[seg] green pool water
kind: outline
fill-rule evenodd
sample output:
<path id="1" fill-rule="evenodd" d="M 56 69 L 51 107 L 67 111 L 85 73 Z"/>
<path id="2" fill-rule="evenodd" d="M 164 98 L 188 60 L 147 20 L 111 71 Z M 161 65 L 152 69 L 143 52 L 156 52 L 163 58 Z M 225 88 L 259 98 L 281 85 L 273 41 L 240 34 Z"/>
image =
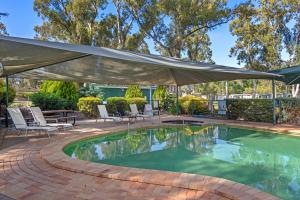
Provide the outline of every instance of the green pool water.
<path id="1" fill-rule="evenodd" d="M 191 173 L 220 177 L 249 185 L 270 193 L 283 199 L 300 199 L 300 138 L 281 135 L 256 130 L 244 129 L 226 126 L 216 125 L 212 126 L 193 126 L 165 128 L 141 129 L 127 131 L 80 141 L 71 144 L 65 147 L 64 152 L 75 159 L 87 160 L 94 162 L 123 166 Z"/>

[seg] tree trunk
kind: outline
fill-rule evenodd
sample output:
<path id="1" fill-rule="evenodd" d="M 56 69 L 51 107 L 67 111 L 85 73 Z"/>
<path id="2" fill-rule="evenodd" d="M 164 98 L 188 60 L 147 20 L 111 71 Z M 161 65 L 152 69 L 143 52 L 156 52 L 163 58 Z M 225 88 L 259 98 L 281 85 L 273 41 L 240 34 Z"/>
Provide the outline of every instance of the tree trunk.
<path id="1" fill-rule="evenodd" d="M 253 84 L 252 97 L 254 100 L 256 98 L 257 84 L 257 80 L 253 80 Z"/>
<path id="2" fill-rule="evenodd" d="M 115 0 L 114 3 L 116 7 L 117 13 L 117 27 L 118 47 L 116 48 L 121 49 L 123 46 L 123 40 L 121 32 L 121 28 L 120 15 L 121 14 L 120 11 L 121 7 L 120 9 L 120 2 L 119 0 Z"/>
<path id="3" fill-rule="evenodd" d="M 296 98 L 299 92 L 299 84 L 295 84 L 297 85 L 293 85 L 292 88 L 292 97 L 295 98 Z"/>

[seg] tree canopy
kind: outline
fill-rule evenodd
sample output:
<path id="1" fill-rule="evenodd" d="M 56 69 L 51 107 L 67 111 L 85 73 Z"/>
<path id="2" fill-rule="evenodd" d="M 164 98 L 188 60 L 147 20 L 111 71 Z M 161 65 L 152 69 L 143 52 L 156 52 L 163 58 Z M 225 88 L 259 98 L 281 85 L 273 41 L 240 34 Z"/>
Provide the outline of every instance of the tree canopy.
<path id="1" fill-rule="evenodd" d="M 5 24 L 2 22 L 1 23 L 1 18 L 4 16 L 8 16 L 8 14 L 6 13 L 1 13 L 0 11 L 0 35 L 8 35 Z"/>

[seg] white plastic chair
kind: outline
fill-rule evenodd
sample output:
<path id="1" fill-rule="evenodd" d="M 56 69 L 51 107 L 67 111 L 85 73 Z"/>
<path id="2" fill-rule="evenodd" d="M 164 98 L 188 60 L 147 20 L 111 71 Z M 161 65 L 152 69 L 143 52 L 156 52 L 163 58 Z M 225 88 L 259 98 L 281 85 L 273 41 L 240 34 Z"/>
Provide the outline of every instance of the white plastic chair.
<path id="1" fill-rule="evenodd" d="M 114 122 L 118 122 L 122 121 L 122 118 L 114 116 L 109 116 L 109 114 L 108 113 L 105 105 L 99 105 L 97 106 L 99 111 L 100 115 L 99 119 L 103 119 L 105 123 L 106 120 L 113 120 Z M 96 121 L 97 123 L 97 118 Z"/>
<path id="2" fill-rule="evenodd" d="M 36 123 L 41 126 L 47 126 L 61 128 L 65 128 L 63 129 L 69 128 L 73 128 L 73 125 L 69 123 L 47 123 L 46 119 L 45 119 L 43 114 L 40 108 L 38 107 L 30 107 L 30 109 Z"/>
<path id="3" fill-rule="evenodd" d="M 44 126 L 28 126 L 19 108 L 7 108 L 8 111 L 11 117 L 13 122 L 16 129 L 17 130 L 21 131 L 25 131 L 26 137 L 28 134 L 28 130 L 39 131 L 45 131 L 50 139 L 50 132 L 58 131 L 58 129 L 54 127 Z"/>
<path id="4" fill-rule="evenodd" d="M 130 107 L 131 113 L 132 115 L 138 117 L 136 118 L 140 117 L 144 119 L 143 120 L 148 117 L 151 117 L 151 115 L 144 113 L 145 114 L 141 114 L 138 112 L 137 105 L 135 104 L 131 104 L 129 105 Z M 147 103 L 146 105 L 148 105 Z M 152 111 L 152 108 L 151 109 Z"/>

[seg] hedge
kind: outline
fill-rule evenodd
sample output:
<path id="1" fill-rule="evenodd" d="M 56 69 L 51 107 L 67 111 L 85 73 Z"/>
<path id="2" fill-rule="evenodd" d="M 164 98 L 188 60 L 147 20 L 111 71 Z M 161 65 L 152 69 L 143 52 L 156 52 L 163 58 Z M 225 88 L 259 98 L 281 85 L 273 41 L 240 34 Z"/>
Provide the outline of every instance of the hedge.
<path id="1" fill-rule="evenodd" d="M 143 98 L 128 98 L 127 101 L 128 105 L 131 104 L 136 104 L 138 109 L 140 112 L 144 112 L 144 108 L 147 103 L 147 101 Z"/>
<path id="2" fill-rule="evenodd" d="M 101 103 L 101 99 L 97 97 L 93 97 L 92 96 L 88 97 L 85 97 L 79 98 L 77 105 L 78 108 L 80 112 L 84 113 L 87 117 L 92 118 L 93 118 L 97 117 L 99 112 L 97 106 L 98 105 Z"/>
<path id="3" fill-rule="evenodd" d="M 120 113 L 118 114 L 125 115 L 126 111 L 128 111 L 128 103 L 126 99 L 127 98 L 121 97 L 111 97 L 107 98 L 107 104 L 106 106 L 108 113 L 113 114 Z"/>
<path id="4" fill-rule="evenodd" d="M 234 119 L 232 120 L 241 119 L 248 121 L 265 122 L 272 122 L 273 118 L 273 103 L 271 99 L 227 99 L 227 115 L 229 119 Z"/>
<path id="5" fill-rule="evenodd" d="M 72 106 L 72 101 L 71 103 L 62 98 L 57 95 L 48 93 L 40 92 L 36 92 L 38 93 L 35 93 L 30 96 L 30 100 L 32 101 L 33 106 L 36 106 L 41 108 L 41 110 L 51 110 L 66 109 L 70 109 Z"/>
<path id="6" fill-rule="evenodd" d="M 208 104 L 207 100 L 201 98 L 196 96 L 190 95 L 186 95 L 188 96 L 180 97 L 179 100 L 179 107 L 182 114 L 196 115 L 203 114 L 208 114 L 209 112 L 208 108 Z"/>
<path id="7" fill-rule="evenodd" d="M 280 111 L 279 116 L 279 122 L 284 123 L 282 122 L 293 123 L 298 123 L 298 119 L 300 116 L 300 99 L 293 98 L 291 99 L 282 98 L 278 99 Z"/>

